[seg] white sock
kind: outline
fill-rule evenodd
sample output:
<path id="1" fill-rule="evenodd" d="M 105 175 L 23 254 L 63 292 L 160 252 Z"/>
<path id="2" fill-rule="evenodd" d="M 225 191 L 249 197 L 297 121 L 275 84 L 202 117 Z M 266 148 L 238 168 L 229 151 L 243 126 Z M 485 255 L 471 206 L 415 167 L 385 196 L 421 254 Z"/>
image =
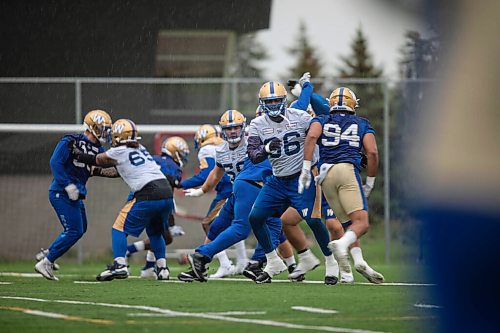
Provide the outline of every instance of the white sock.
<path id="1" fill-rule="evenodd" d="M 293 255 L 292 256 L 284 258 L 283 259 L 286 264 L 288 267 L 291 266 L 291 265 L 296 263 L 295 258 Z"/>
<path id="2" fill-rule="evenodd" d="M 345 243 L 347 248 L 348 247 L 357 240 L 357 237 L 355 233 L 351 230 L 347 230 L 343 236 L 339 239 L 339 242 Z"/>
<path id="3" fill-rule="evenodd" d="M 243 240 L 233 245 L 235 246 L 237 261 L 239 262 L 243 261 L 246 262 L 248 261 L 248 257 L 246 252 L 245 241 Z"/>
<path id="4" fill-rule="evenodd" d="M 365 261 L 363 257 L 361 248 L 359 247 L 353 247 L 350 251 L 351 255 L 355 265 L 357 264 L 361 264 L 365 263 Z"/>
<path id="5" fill-rule="evenodd" d="M 137 251 L 141 251 L 145 250 L 145 242 L 141 240 L 141 241 L 134 242 L 133 244 Z"/>
<path id="6" fill-rule="evenodd" d="M 157 260 L 156 259 L 156 263 L 157 267 L 162 268 L 166 267 L 166 260 L 165 258 L 161 258 Z"/>
<path id="7" fill-rule="evenodd" d="M 127 265 L 126 259 L 123 257 L 117 257 L 113 260 L 116 261 L 118 264 L 123 265 Z"/>
<path id="8" fill-rule="evenodd" d="M 326 256 L 325 256 L 326 276 L 334 276 L 338 277 L 339 273 L 339 267 L 337 262 L 335 259 L 333 253 L 332 255 Z"/>
<path id="9" fill-rule="evenodd" d="M 269 263 L 270 261 L 277 260 L 281 260 L 276 251 L 277 250 L 272 250 L 274 251 L 265 254 L 266 256 L 267 262 Z"/>
<path id="10" fill-rule="evenodd" d="M 306 257 L 311 257 L 309 256 L 313 255 L 310 249 L 307 249 L 307 250 L 298 254 L 300 260 L 301 260 Z"/>
<path id="11" fill-rule="evenodd" d="M 218 260 L 220 264 L 220 266 L 224 267 L 228 267 L 232 265 L 232 263 L 229 259 L 227 255 L 226 251 L 222 251 L 218 253 L 215 256 Z"/>
<path id="12" fill-rule="evenodd" d="M 150 262 L 155 262 L 156 260 L 154 253 L 152 251 L 149 250 L 147 251 L 146 260 Z"/>

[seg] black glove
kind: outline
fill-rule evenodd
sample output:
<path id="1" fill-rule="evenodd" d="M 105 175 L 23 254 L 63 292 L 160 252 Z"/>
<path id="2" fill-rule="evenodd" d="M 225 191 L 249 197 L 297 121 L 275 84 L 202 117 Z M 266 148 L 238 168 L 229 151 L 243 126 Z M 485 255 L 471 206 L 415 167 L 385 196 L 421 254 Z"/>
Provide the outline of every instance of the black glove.
<path id="1" fill-rule="evenodd" d="M 174 177 L 175 176 L 170 175 L 166 175 L 166 177 L 168 181 L 173 189 L 176 188 L 181 188 L 179 180 Z"/>
<path id="2" fill-rule="evenodd" d="M 84 151 L 79 147 L 77 145 L 75 140 L 70 140 L 68 143 L 68 147 L 72 156 L 75 157 L 79 155 L 84 154 Z"/>
<path id="3" fill-rule="evenodd" d="M 273 138 L 271 141 L 266 144 L 265 148 L 266 152 L 271 153 L 269 152 L 280 150 L 281 148 L 282 143 L 280 139 L 276 138 Z"/>
<path id="4" fill-rule="evenodd" d="M 365 169 L 367 166 L 368 161 L 367 156 L 366 154 L 361 151 L 360 150 L 361 160 L 360 164 L 361 168 Z"/>
<path id="5" fill-rule="evenodd" d="M 295 86 L 298 82 L 297 80 L 288 80 L 287 82 L 287 86 L 291 88 L 294 88 Z"/>

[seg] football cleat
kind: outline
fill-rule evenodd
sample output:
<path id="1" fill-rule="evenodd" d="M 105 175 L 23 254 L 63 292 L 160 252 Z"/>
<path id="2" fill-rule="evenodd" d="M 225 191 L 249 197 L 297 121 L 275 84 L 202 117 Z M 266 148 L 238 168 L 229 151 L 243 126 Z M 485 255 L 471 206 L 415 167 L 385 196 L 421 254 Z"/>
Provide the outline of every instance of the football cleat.
<path id="1" fill-rule="evenodd" d="M 38 252 L 35 256 L 35 258 L 37 262 L 40 261 L 46 257 L 47 257 L 49 251 L 50 250 L 41 248 L 40 252 Z M 60 269 L 60 266 L 56 263 L 54 261 L 53 266 L 53 270 L 56 271 Z"/>
<path id="2" fill-rule="evenodd" d="M 301 281 L 305 279 L 305 274 L 310 271 L 314 270 L 316 268 L 320 265 L 320 263 L 319 259 L 315 256 L 314 256 L 311 251 L 310 255 L 300 257 L 300 260 L 297 266 L 293 272 L 289 274 L 288 278 L 292 281 Z"/>
<path id="3" fill-rule="evenodd" d="M 264 272 L 258 276 L 254 281 L 258 284 L 271 283 L 272 281 L 272 277 L 266 272 Z"/>
<path id="4" fill-rule="evenodd" d="M 289 264 L 287 271 L 288 269 L 289 274 L 291 273 L 296 269 L 297 265 L 298 264 L 294 263 L 290 265 Z"/>
<path id="5" fill-rule="evenodd" d="M 194 253 L 188 257 L 192 270 L 200 282 L 201 281 L 207 281 L 207 273 L 209 261 L 208 257 L 205 256 L 198 252 Z"/>
<path id="6" fill-rule="evenodd" d="M 157 279 L 157 275 L 154 267 L 151 267 L 147 268 L 143 268 L 140 273 L 140 278 L 147 279 L 152 279 L 156 280 Z"/>
<path id="7" fill-rule="evenodd" d="M 341 270 L 340 275 L 340 283 L 345 284 L 349 284 L 354 283 L 354 278 L 352 272 L 342 272 Z"/>
<path id="8" fill-rule="evenodd" d="M 235 273 L 236 267 L 232 264 L 228 266 L 219 266 L 218 270 L 213 274 L 210 275 L 209 278 L 221 278 L 234 275 Z"/>
<path id="9" fill-rule="evenodd" d="M 334 256 L 338 263 L 340 272 L 350 273 L 351 269 L 349 261 L 348 251 L 348 247 L 343 245 L 343 243 L 340 243 L 339 240 L 335 240 L 328 243 L 328 248 L 333 252 Z"/>
<path id="10" fill-rule="evenodd" d="M 44 258 L 38 262 L 35 266 L 34 268 L 36 272 L 37 272 L 47 279 L 50 280 L 58 281 L 59 279 L 54 275 L 54 271 L 53 264 L 46 258 Z"/>
<path id="11" fill-rule="evenodd" d="M 279 274 L 287 269 L 287 268 L 286 264 L 279 258 L 277 258 L 272 260 L 268 260 L 266 265 L 264 269 L 264 273 L 266 273 L 271 277 L 275 275 Z"/>
<path id="12" fill-rule="evenodd" d="M 260 262 L 255 262 L 253 263 L 249 262 L 246 267 L 243 271 L 242 274 L 246 277 L 254 281 L 258 278 L 257 277 L 263 273 L 262 266 L 263 264 Z"/>
<path id="13" fill-rule="evenodd" d="M 170 274 L 169 268 L 167 267 L 157 267 L 155 272 L 158 280 L 169 280 Z"/>
<path id="14" fill-rule="evenodd" d="M 335 276 L 325 276 L 325 277 L 324 281 L 325 285 L 334 285 L 338 283 L 338 278 Z"/>
<path id="15" fill-rule="evenodd" d="M 243 274 L 243 272 L 247 266 L 249 262 L 247 258 L 246 260 L 238 260 L 236 266 L 235 265 L 235 270 L 234 275 L 239 275 Z"/>
<path id="16" fill-rule="evenodd" d="M 372 269 L 366 262 L 360 264 L 356 264 L 355 267 L 356 271 L 360 273 L 362 275 L 370 282 L 376 284 L 380 284 L 384 282 L 384 276 L 381 274 Z"/>
<path id="17" fill-rule="evenodd" d="M 128 265 L 118 264 L 115 260 L 112 265 L 107 265 L 107 269 L 96 276 L 96 280 L 99 281 L 110 281 L 114 279 L 124 279 L 128 277 L 129 276 L 128 269 Z"/>
<path id="18" fill-rule="evenodd" d="M 194 270 L 191 270 L 187 272 L 182 272 L 178 274 L 177 278 L 181 281 L 186 282 L 192 282 L 198 279 L 193 271 Z"/>

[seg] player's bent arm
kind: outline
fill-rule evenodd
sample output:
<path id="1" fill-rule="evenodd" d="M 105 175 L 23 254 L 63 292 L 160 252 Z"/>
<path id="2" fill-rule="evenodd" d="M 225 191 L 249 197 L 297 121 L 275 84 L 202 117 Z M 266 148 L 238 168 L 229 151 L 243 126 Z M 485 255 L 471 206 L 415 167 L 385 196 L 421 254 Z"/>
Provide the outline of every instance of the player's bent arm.
<path id="1" fill-rule="evenodd" d="M 310 103 L 311 96 L 313 91 L 313 87 L 312 83 L 308 82 L 305 82 L 302 88 L 301 94 L 300 95 L 298 99 L 293 104 L 293 108 L 299 109 L 305 111 L 307 111 L 308 107 Z"/>
<path id="2" fill-rule="evenodd" d="M 318 122 L 312 122 L 309 128 L 307 135 L 305 139 L 304 148 L 304 160 L 311 161 L 313 160 L 313 156 L 315 149 L 316 143 L 320 136 L 321 136 L 322 130 L 322 125 Z"/>
<path id="3" fill-rule="evenodd" d="M 367 177 L 376 177 L 378 170 L 379 159 L 377 146 L 375 136 L 373 133 L 366 133 L 363 138 L 363 147 L 366 153 L 368 162 L 367 161 L 367 166 L 366 171 Z"/>
<path id="4" fill-rule="evenodd" d="M 96 176 L 110 178 L 116 178 L 120 177 L 120 175 L 115 167 L 111 167 L 107 168 L 99 167 L 94 166 L 92 169 L 92 176 Z"/>
<path id="5" fill-rule="evenodd" d="M 248 143 L 247 150 L 248 155 L 252 163 L 257 164 L 265 160 L 268 156 L 268 152 L 266 152 L 265 147 L 265 146 L 259 137 L 255 136 L 249 136 L 247 140 Z"/>
<path id="6" fill-rule="evenodd" d="M 214 189 L 220 181 L 224 175 L 225 174 L 225 170 L 217 165 L 216 165 L 209 174 L 206 180 L 202 186 L 201 189 L 202 189 L 204 193 L 206 193 Z"/>

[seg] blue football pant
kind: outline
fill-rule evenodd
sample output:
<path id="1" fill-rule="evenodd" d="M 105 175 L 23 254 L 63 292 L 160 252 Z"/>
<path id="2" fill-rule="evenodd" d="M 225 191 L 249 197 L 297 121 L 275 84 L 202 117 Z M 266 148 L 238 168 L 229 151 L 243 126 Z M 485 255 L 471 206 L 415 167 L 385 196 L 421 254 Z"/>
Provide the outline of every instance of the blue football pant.
<path id="1" fill-rule="evenodd" d="M 53 262 L 65 253 L 83 236 L 87 229 L 87 221 L 84 203 L 83 200 L 71 201 L 65 192 L 64 192 L 49 191 L 49 200 L 55 211 L 64 230 L 60 234 L 54 241 L 49 248 L 49 252 L 47 257 L 50 262 Z"/>
<path id="2" fill-rule="evenodd" d="M 214 255 L 224 250 L 242 240 L 245 240 L 249 236 L 251 229 L 248 219 L 248 217 L 255 199 L 260 192 L 261 188 L 244 180 L 237 180 L 233 183 L 233 194 L 226 202 L 217 217 L 211 225 L 207 237 L 211 242 L 198 247 L 195 251 L 207 256 L 211 261 Z M 281 222 L 279 219 L 279 228 L 281 233 Z M 279 233 L 274 237 L 279 238 Z"/>
<path id="3" fill-rule="evenodd" d="M 270 231 L 266 222 L 269 217 L 274 216 L 280 216 L 290 206 L 296 209 L 312 230 L 319 245 L 324 255 L 328 256 L 333 253 L 328 249 L 329 235 L 327 228 L 319 216 L 312 216 L 316 195 L 316 187 L 313 181 L 311 185 L 302 195 L 298 193 L 298 176 L 290 179 L 281 179 L 274 176 L 270 176 L 258 196 L 249 217 L 250 224 L 258 241 L 262 246 L 266 254 L 274 250 L 270 235 Z"/>
<path id="4" fill-rule="evenodd" d="M 112 230 L 112 242 L 113 254 L 115 258 L 120 257 L 125 257 L 127 246 L 126 236 L 131 235 L 137 238 L 145 228 L 150 242 L 151 249 L 154 253 L 157 260 L 165 257 L 166 246 L 163 237 L 164 226 L 168 225 L 168 219 L 174 208 L 173 199 L 168 199 L 136 201 L 135 199 L 128 201 L 122 209 L 114 223 Z"/>

